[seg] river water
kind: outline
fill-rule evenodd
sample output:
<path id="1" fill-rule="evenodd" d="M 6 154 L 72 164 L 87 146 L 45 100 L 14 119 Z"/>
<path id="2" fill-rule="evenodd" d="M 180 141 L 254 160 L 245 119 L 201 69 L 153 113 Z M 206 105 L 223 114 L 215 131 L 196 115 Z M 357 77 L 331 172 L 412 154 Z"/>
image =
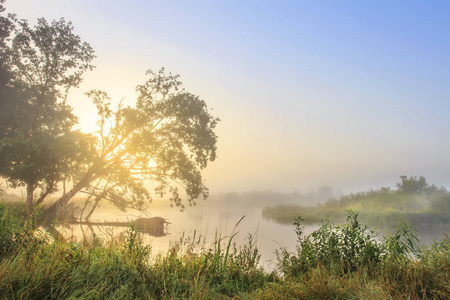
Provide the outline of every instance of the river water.
<path id="1" fill-rule="evenodd" d="M 150 205 L 146 213 L 134 211 L 124 213 L 104 204 L 93 216 L 91 221 L 130 221 L 140 217 L 151 217 L 156 216 L 164 218 L 169 222 L 166 236 L 157 237 L 146 234 L 142 234 L 143 243 L 152 247 L 152 254 L 164 253 L 172 247 L 185 246 L 194 246 L 194 251 L 199 251 L 203 248 L 212 247 L 220 238 L 222 246 L 226 246 L 231 236 L 236 233 L 231 242 L 238 247 L 248 243 L 249 234 L 253 235 L 253 240 L 261 255 L 261 265 L 267 269 L 274 269 L 276 258 L 275 251 L 283 246 L 289 251 L 294 251 L 297 238 L 293 226 L 282 225 L 262 217 L 262 207 L 252 206 L 236 206 L 216 205 L 211 202 L 206 201 L 194 207 L 187 207 L 183 213 L 177 208 L 172 208 L 167 205 Z M 94 235 L 104 239 L 121 236 L 129 228 L 123 227 L 114 227 L 94 226 L 90 228 L 85 225 L 67 225 L 59 228 L 66 237 L 72 237 L 78 240 Z M 315 226 L 305 226 L 305 234 L 310 233 L 318 227 Z"/>
<path id="2" fill-rule="evenodd" d="M 247 244 L 250 233 L 261 255 L 261 265 L 267 270 L 274 270 L 276 266 L 276 256 L 275 251 L 281 248 L 285 248 L 292 253 L 296 248 L 297 238 L 293 226 L 276 223 L 262 217 L 263 206 L 251 205 L 228 205 L 207 200 L 194 207 L 187 207 L 183 213 L 177 208 L 171 208 L 167 202 L 159 202 L 149 205 L 147 212 L 130 211 L 125 213 L 107 205 L 101 205 L 90 221 L 130 221 L 142 217 L 152 217 L 157 216 L 166 219 L 169 223 L 167 230 L 167 235 L 159 237 L 152 236 L 148 234 L 142 234 L 143 244 L 151 246 L 153 255 L 166 252 L 171 248 L 180 246 L 185 248 L 191 246 L 195 252 L 205 248 L 212 247 L 220 238 L 222 246 L 226 246 L 231 236 L 236 233 L 231 242 L 238 247 Z M 95 236 L 105 239 L 122 236 L 128 227 L 113 227 L 77 225 L 68 225 L 60 228 L 65 236 L 81 240 L 85 237 Z M 305 225 L 304 234 L 308 235 L 318 228 L 318 225 Z M 435 236 L 439 239 L 443 236 L 441 232 L 431 234 L 427 233 L 426 240 L 431 241 Z M 421 240 L 425 236 L 419 236 Z"/>

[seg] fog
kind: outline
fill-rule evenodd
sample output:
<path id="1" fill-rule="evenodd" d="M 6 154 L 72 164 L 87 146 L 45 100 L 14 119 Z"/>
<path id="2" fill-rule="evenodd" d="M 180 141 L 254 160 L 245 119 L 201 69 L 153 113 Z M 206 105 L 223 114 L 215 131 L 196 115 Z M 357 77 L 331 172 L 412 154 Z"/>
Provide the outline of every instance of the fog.
<path id="1" fill-rule="evenodd" d="M 84 1 L 69 4 L 56 1 L 15 0 L 6 2 L 7 12 L 14 12 L 31 22 L 40 16 L 55 20 L 64 17 L 72 22 L 76 32 L 96 50 L 95 70 L 84 75 L 81 87 L 70 92 L 68 100 L 79 120 L 79 128 L 87 132 L 95 130 L 97 116 L 94 107 L 83 93 L 91 89 L 106 90 L 115 104 L 124 98 L 124 104 L 133 103 L 136 96 L 135 86 L 146 81 L 145 70 L 163 68 L 180 75 L 186 89 L 201 97 L 221 120 L 217 128 L 218 140 L 218 158 L 203 171 L 206 185 L 216 194 L 231 192 L 265 191 L 306 193 L 322 186 L 330 186 L 345 193 L 390 186 L 402 175 L 425 176 L 431 183 L 449 188 L 450 143 L 448 137 L 450 126 L 448 119 L 449 70 L 446 66 L 450 51 L 446 38 L 449 34 L 448 18 L 444 4 L 421 3 L 348 3 L 344 5 L 305 3 L 198 3 L 146 3 L 131 1 L 125 6 L 118 2 L 103 4 Z"/>
<path id="2" fill-rule="evenodd" d="M 188 207 L 183 211 L 175 207 L 170 207 L 169 201 L 159 199 L 150 204 L 145 212 L 131 210 L 124 212 L 118 210 L 106 202 L 102 203 L 92 217 L 92 222 L 105 220 L 128 221 L 141 217 L 150 217 L 157 216 L 165 218 L 169 223 L 166 236 L 159 237 L 143 234 L 143 240 L 145 244 L 151 246 L 153 254 L 163 253 L 175 246 L 181 246 L 185 249 L 190 246 L 196 251 L 211 247 L 220 239 L 224 245 L 228 242 L 232 234 L 237 233 L 231 244 L 239 247 L 248 243 L 249 234 L 253 236 L 253 241 L 261 253 L 261 264 L 269 269 L 274 268 L 276 259 L 275 251 L 285 247 L 290 251 L 294 251 L 297 239 L 293 227 L 280 224 L 262 217 L 261 211 L 266 205 L 320 203 L 334 193 L 330 187 L 323 187 L 319 190 L 304 194 L 296 192 L 287 194 L 275 192 L 260 192 L 256 191 L 243 193 L 225 193 L 213 195 L 205 201 L 198 201 L 196 206 Z M 121 227 L 95 226 L 91 227 L 84 225 L 70 224 L 59 228 L 68 237 L 74 236 L 80 240 L 84 237 L 91 237 L 94 233 L 97 237 L 106 238 L 122 236 L 128 228 Z M 311 233 L 317 226 L 306 225 L 305 234 Z M 75 203 L 82 202 L 80 198 Z"/>
<path id="3" fill-rule="evenodd" d="M 196 3 L 130 1 L 126 3 L 115 1 L 50 1 L 12 0 L 5 3 L 8 12 L 13 12 L 33 23 L 38 17 L 57 19 L 64 17 L 72 22 L 76 32 L 96 50 L 95 71 L 85 73 L 79 89 L 70 91 L 67 99 L 79 121 L 77 128 L 84 132 L 95 132 L 97 116 L 94 106 L 84 94 L 91 89 L 106 90 L 115 104 L 122 100 L 125 106 L 135 102 L 136 95 L 135 86 L 144 82 L 146 69 L 157 70 L 162 67 L 180 76 L 186 90 L 204 99 L 214 116 L 221 119 L 217 127 L 217 158 L 202 171 L 205 185 L 210 188 L 211 196 L 207 201 L 197 200 L 197 207 L 187 207 L 184 212 L 169 207 L 168 201 L 155 199 L 145 212 L 130 211 L 124 214 L 103 204 L 93 219 L 117 219 L 130 220 L 143 215 L 160 216 L 169 220 L 169 235 L 160 238 L 147 237 L 147 242 L 156 249 L 167 249 L 182 238 L 206 236 L 205 243 L 211 244 L 218 236 L 230 236 L 234 229 L 239 232 L 240 245 L 251 232 L 264 252 L 263 260 L 272 261 L 276 247 L 285 246 L 293 250 L 296 239 L 292 226 L 279 224 L 263 218 L 261 212 L 264 207 L 285 204 L 312 206 L 346 194 L 384 187 L 393 188 L 401 175 L 426 177 L 429 183 L 450 189 L 450 124 L 448 114 L 450 107 L 449 63 L 450 59 L 448 11 L 430 3 L 395 3 L 373 2 L 319 5 L 314 2 L 250 3 L 219 1 Z M 68 231 L 81 234 L 75 225 Z M 305 232 L 310 232 L 317 227 L 311 226 Z M 238 227 L 233 226 L 244 216 Z"/>
<path id="4" fill-rule="evenodd" d="M 331 197 L 336 197 L 338 192 L 326 186 L 317 190 L 302 194 L 298 192 L 291 193 L 267 192 L 224 193 L 213 195 L 206 201 L 198 201 L 196 206 L 188 207 L 183 211 L 178 208 L 170 207 L 169 201 L 160 199 L 155 201 L 144 211 L 129 210 L 125 212 L 119 210 L 106 202 L 102 202 L 99 208 L 93 215 L 91 221 L 131 221 L 141 217 L 162 217 L 169 222 L 166 235 L 157 237 L 143 233 L 142 238 L 145 245 L 151 246 L 153 255 L 166 252 L 173 247 L 181 247 L 182 251 L 189 249 L 195 253 L 216 246 L 218 241 L 223 245 L 227 245 L 232 236 L 231 246 L 238 248 L 248 244 L 250 234 L 261 255 L 261 265 L 270 270 L 275 268 L 277 259 L 276 251 L 285 248 L 289 251 L 294 252 L 298 241 L 293 225 L 279 223 L 270 218 L 264 218 L 261 211 L 266 207 L 283 204 L 288 205 L 304 205 L 324 203 Z M 122 238 L 129 227 L 100 226 L 96 225 L 91 226 L 76 224 L 69 224 L 58 228 L 68 237 L 72 237 L 80 241 L 84 238 L 95 236 L 105 239 L 116 238 Z M 422 246 L 431 244 L 435 239 L 439 240 L 443 238 L 443 234 L 449 230 L 448 225 L 440 226 L 419 226 L 417 235 Z M 377 230 L 381 234 L 380 239 L 397 229 L 389 227 L 379 228 L 370 225 L 369 228 Z M 320 224 L 304 224 L 304 235 L 308 235 L 318 228 Z M 78 198 L 75 202 L 82 201 Z"/>

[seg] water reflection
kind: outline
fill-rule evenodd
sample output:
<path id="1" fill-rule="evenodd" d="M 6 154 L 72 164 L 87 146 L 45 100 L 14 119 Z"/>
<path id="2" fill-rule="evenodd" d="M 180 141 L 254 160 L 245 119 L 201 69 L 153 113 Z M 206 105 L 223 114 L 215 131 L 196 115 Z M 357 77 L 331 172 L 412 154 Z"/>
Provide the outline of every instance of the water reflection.
<path id="1" fill-rule="evenodd" d="M 248 234 L 253 235 L 253 239 L 261 254 L 261 264 L 267 268 L 273 268 L 275 260 L 275 251 L 281 247 L 286 247 L 288 251 L 293 251 L 295 247 L 296 236 L 292 226 L 285 226 L 262 218 L 262 207 L 243 207 L 216 205 L 207 201 L 195 207 L 187 207 L 184 213 L 167 206 L 162 206 L 154 208 L 151 213 L 145 213 L 133 212 L 125 214 L 109 209 L 102 208 L 92 219 L 98 221 L 108 220 L 120 222 L 146 217 L 161 217 L 169 221 L 167 235 L 156 237 L 149 234 L 142 233 L 143 242 L 151 247 L 154 255 L 166 251 L 172 247 L 189 246 L 195 251 L 214 246 L 214 243 L 221 239 L 227 242 L 232 233 L 237 233 L 232 242 L 238 247 L 248 243 Z M 59 230 L 67 237 L 74 237 L 77 241 L 94 237 L 105 239 L 114 238 L 121 239 L 129 227 L 115 226 L 101 226 L 97 223 L 94 225 L 76 224 L 60 226 Z M 316 226 L 307 226 L 305 233 L 311 233 Z M 243 217 L 238 226 L 235 225 Z"/>
<path id="2" fill-rule="evenodd" d="M 131 212 L 125 214 L 110 208 L 103 208 L 94 216 L 93 220 L 113 220 L 118 222 L 129 221 L 141 218 L 161 217 L 169 222 L 166 235 L 158 237 L 143 233 L 142 237 L 145 244 L 151 246 L 153 255 L 165 252 L 173 247 L 190 247 L 194 253 L 206 248 L 211 247 L 220 239 L 226 240 L 222 245 L 227 244 L 228 240 L 233 233 L 239 233 L 232 239 L 237 248 L 248 243 L 248 235 L 251 234 L 261 254 L 261 264 L 267 269 L 274 269 L 276 258 L 275 251 L 283 246 L 292 253 L 295 249 L 297 238 L 292 225 L 284 225 L 262 217 L 262 208 L 255 205 L 247 206 L 235 206 L 219 205 L 211 201 L 206 201 L 195 207 L 188 207 L 183 213 L 175 208 L 171 208 L 167 205 L 159 205 L 151 206 L 151 213 Z M 119 239 L 124 237 L 125 233 L 129 228 L 120 226 L 107 226 L 77 224 L 59 229 L 68 237 L 72 236 L 80 241 L 84 238 L 99 237 L 104 239 L 115 238 Z M 435 238 L 442 239 L 442 231 L 437 231 L 433 228 L 427 228 L 427 231 L 419 231 L 419 239 L 429 242 Z M 318 225 L 305 225 L 304 235 L 308 235 L 318 228 Z M 236 225 L 241 218 L 243 218 L 237 227 Z"/>

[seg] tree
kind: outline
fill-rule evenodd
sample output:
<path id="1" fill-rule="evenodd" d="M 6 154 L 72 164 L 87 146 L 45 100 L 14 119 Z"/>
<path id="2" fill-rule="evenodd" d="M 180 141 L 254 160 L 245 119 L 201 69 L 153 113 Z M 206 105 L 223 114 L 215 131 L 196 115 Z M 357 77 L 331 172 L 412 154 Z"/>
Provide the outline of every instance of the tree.
<path id="1" fill-rule="evenodd" d="M 0 75 L 0 175 L 6 178 L 15 186 L 25 185 L 27 189 L 27 205 L 31 208 L 35 203 L 33 195 L 37 188 L 42 192 L 36 203 L 42 202 L 45 197 L 57 190 L 57 184 L 71 175 L 69 171 L 77 165 L 75 158 L 83 157 L 79 154 L 84 138 L 80 133 L 72 131 L 72 127 L 76 122 L 76 118 L 72 113 L 72 109 L 65 101 L 70 88 L 79 86 L 84 72 L 93 68 L 90 63 L 94 56 L 92 48 L 73 33 L 73 27 L 71 23 L 61 19 L 50 24 L 43 18 L 39 19 L 36 26 L 30 27 L 27 20 L 19 20 L 14 14 L 7 17 L 0 16 L 0 56 L 2 60 Z"/>
<path id="2" fill-rule="evenodd" d="M 413 193 L 418 194 L 427 191 L 428 187 L 429 187 L 427 183 L 425 178 L 421 176 L 418 180 L 416 176 L 410 176 L 410 179 L 406 176 L 400 176 L 401 180 L 401 183 L 397 183 L 396 185 L 399 192 L 406 193 Z"/>
<path id="3" fill-rule="evenodd" d="M 151 200 L 149 187 L 143 181 L 152 181 L 155 193 L 162 197 L 168 193 L 173 205 L 184 208 L 181 192 L 185 193 L 189 205 L 195 205 L 195 200 L 200 197 L 207 198 L 208 190 L 202 179 L 201 170 L 206 167 L 209 161 L 214 161 L 216 157 L 216 147 L 217 137 L 214 130 L 219 120 L 211 115 L 204 101 L 197 96 L 187 92 L 183 89 L 178 75 L 166 74 L 163 68 L 159 72 L 148 71 L 149 79 L 142 85 L 137 85 L 138 97 L 134 107 L 126 106 L 120 103 L 115 110 L 111 109 L 110 99 L 104 91 L 93 90 L 87 93 L 95 105 L 99 114 L 98 130 L 92 137 L 90 147 L 86 148 L 87 159 L 83 169 L 74 180 L 72 189 L 66 193 L 47 210 L 47 220 L 53 219 L 60 209 L 66 206 L 73 196 L 79 192 L 84 192 L 94 197 L 96 202 L 105 199 L 123 209 L 130 207 L 142 209 L 147 200 Z"/>
<path id="4" fill-rule="evenodd" d="M 0 175 L 6 178 L 14 185 L 23 185 L 27 187 L 27 203 L 29 207 L 42 202 L 48 195 L 56 192 L 63 182 L 63 195 L 46 210 L 46 220 L 51 221 L 79 191 L 88 194 L 88 199 L 94 199 L 94 209 L 103 198 L 123 209 L 130 207 L 142 209 L 153 191 L 161 197 L 169 194 L 173 205 L 184 208 L 183 193 L 191 206 L 198 197 L 208 197 L 208 190 L 203 181 L 200 171 L 215 159 L 217 137 L 214 132 L 218 120 L 210 114 L 204 100 L 182 89 L 178 75 L 166 74 L 163 69 L 156 73 L 149 71 L 150 79 L 142 85 L 137 86 L 138 98 L 134 107 L 119 105 L 113 110 L 108 96 L 105 92 L 94 90 L 88 93 L 97 108 L 99 117 L 99 130 L 94 134 L 82 134 L 71 128 L 77 121 L 65 99 L 70 88 L 78 86 L 85 71 L 93 68 L 90 62 L 94 57 L 92 48 L 73 33 L 73 26 L 62 19 L 48 24 L 45 19 L 39 19 L 35 27 L 31 28 L 26 20 L 18 20 L 15 15 L 0 18 L 1 67 L 0 72 Z M 40 191 L 40 197 L 35 201 L 33 196 L 36 191 Z M 151 181 L 153 188 L 143 183 Z"/>

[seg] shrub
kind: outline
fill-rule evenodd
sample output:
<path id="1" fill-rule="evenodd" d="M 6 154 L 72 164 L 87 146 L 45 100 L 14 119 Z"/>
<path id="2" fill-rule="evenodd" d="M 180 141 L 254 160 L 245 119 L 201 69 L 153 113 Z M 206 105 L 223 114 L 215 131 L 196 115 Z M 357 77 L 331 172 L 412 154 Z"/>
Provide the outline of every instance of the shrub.
<path id="1" fill-rule="evenodd" d="M 334 226 L 327 220 L 322 222 L 320 228 L 308 236 L 303 237 L 303 228 L 301 225 L 302 218 L 298 215 L 294 224 L 298 240 L 297 251 L 296 255 L 292 255 L 284 249 L 278 251 L 277 254 L 279 265 L 282 273 L 286 276 L 299 276 L 321 266 L 333 270 L 335 274 L 343 274 L 355 271 L 362 268 L 367 268 L 372 269 L 381 261 L 382 247 L 378 241 L 378 235 L 373 231 L 369 231 L 366 226 L 359 223 L 358 219 L 358 215 L 350 211 L 345 224 L 341 226 Z"/>

